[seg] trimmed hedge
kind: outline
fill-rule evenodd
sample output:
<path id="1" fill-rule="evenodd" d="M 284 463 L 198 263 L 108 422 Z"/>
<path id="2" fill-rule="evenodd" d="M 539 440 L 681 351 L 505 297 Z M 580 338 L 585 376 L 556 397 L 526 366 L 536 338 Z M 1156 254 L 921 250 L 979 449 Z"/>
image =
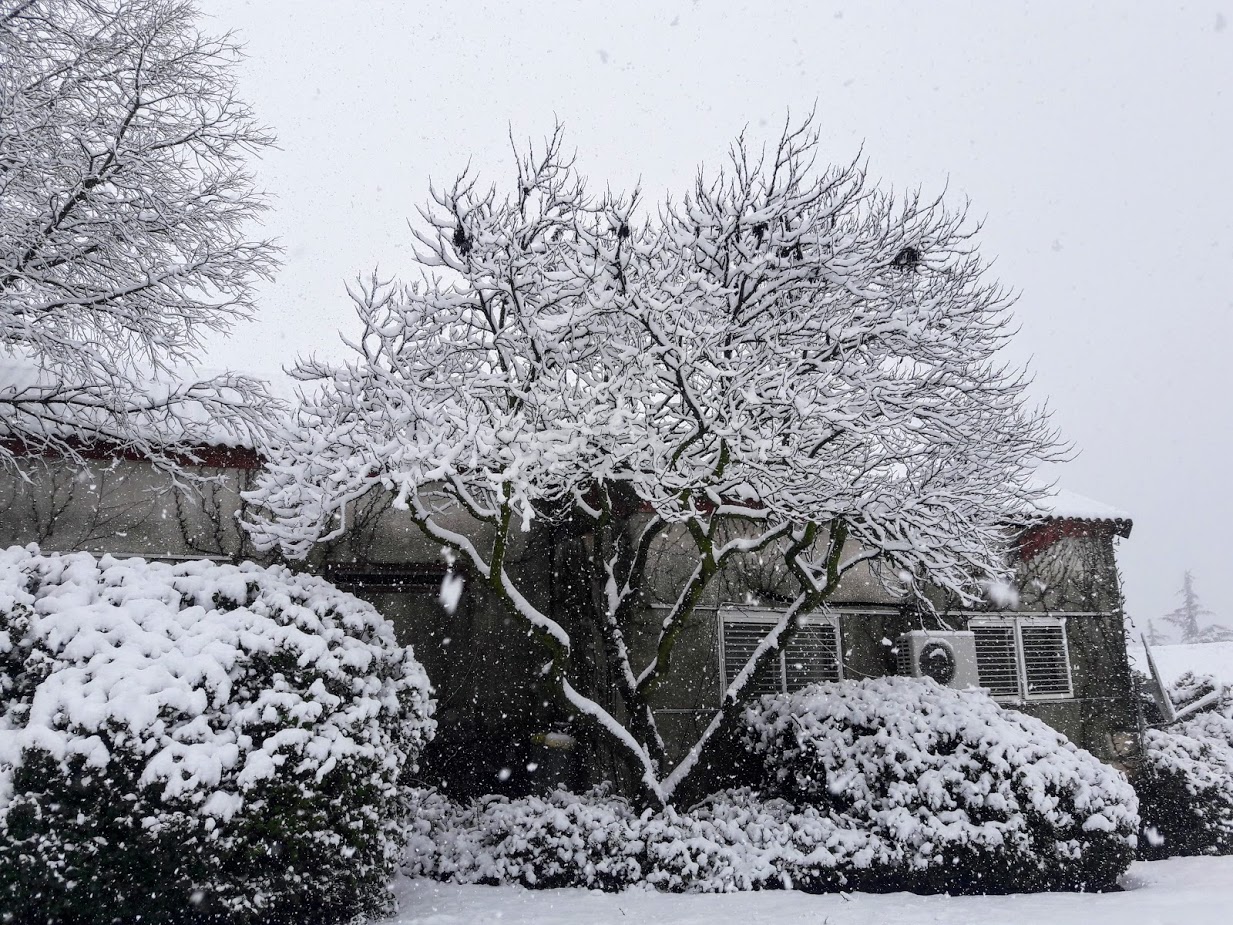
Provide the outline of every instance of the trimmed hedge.
<path id="1" fill-rule="evenodd" d="M 171 565 L 77 554 L 43 556 L 33 547 L 0 551 L 0 905 L 21 922 L 99 923 L 121 921 L 229 922 L 339 922 L 389 907 L 388 882 L 401 857 L 411 789 L 402 780 L 433 729 L 429 682 L 410 651 L 397 645 L 391 627 L 372 607 L 320 580 L 276 567 L 189 562 Z"/>

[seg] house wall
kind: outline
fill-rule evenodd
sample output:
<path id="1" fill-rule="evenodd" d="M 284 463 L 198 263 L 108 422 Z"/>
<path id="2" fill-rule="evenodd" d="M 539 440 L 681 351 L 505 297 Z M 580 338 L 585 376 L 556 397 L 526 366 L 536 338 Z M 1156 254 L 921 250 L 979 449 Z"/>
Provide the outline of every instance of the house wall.
<path id="1" fill-rule="evenodd" d="M 1071 656 L 1073 698 L 1062 701 L 1041 701 L 1023 705 L 1021 709 L 1044 720 L 1072 740 L 1107 761 L 1122 764 L 1132 763 L 1137 751 L 1138 723 L 1127 651 L 1120 581 L 1115 559 L 1116 532 L 1106 525 L 1069 522 L 1039 528 L 1034 541 L 1024 544 L 1022 556 L 1015 563 L 1019 599 L 1012 608 L 1015 612 L 1066 615 L 1067 640 Z"/>
<path id="2" fill-rule="evenodd" d="M 1133 757 L 1137 725 L 1125 644 L 1120 588 L 1114 553 L 1115 531 L 1097 524 L 1044 530 L 1013 563 L 1015 573 L 1007 613 L 1065 616 L 1074 696 L 1063 700 L 1031 700 L 1007 705 L 1045 721 L 1077 744 L 1107 761 L 1124 763 Z M 675 647 L 672 678 L 659 691 L 654 703 L 672 755 L 678 758 L 699 735 L 720 703 L 722 684 L 717 607 L 725 603 L 769 606 L 792 599 L 797 587 L 776 556 L 769 553 L 725 568 Z M 913 629 L 965 629 L 973 613 L 998 612 L 965 610 L 938 596 L 935 615 L 910 607 L 890 576 L 868 563 L 846 577 L 831 602 L 841 619 L 843 675 L 849 679 L 895 674 L 895 639 Z M 653 559 L 648 605 L 630 640 L 638 665 L 650 658 L 666 604 L 676 600 L 693 567 L 693 560 L 678 553 L 687 538 L 666 532 Z M 851 545 L 845 555 L 860 551 Z"/>
<path id="3" fill-rule="evenodd" d="M 246 468 L 210 467 L 198 470 L 204 477 L 219 480 L 200 484 L 192 498 L 174 489 L 167 478 L 144 462 L 126 459 L 94 460 L 82 469 L 57 459 L 29 458 L 17 475 L 8 470 L 0 476 L 0 545 L 37 543 L 46 551 L 83 551 L 140 555 L 150 557 L 250 557 L 252 551 L 234 518 L 240 506 L 237 489 L 244 486 L 251 473 Z"/>
<path id="4" fill-rule="evenodd" d="M 1069 617 L 1066 623 L 1074 697 L 1063 700 L 1028 701 L 1005 704 L 1042 720 L 1105 761 L 1124 763 L 1129 760 L 1137 725 L 1130 694 L 1129 677 L 1122 641 L 1122 619 L 1120 614 Z M 661 689 L 654 703 L 673 757 L 680 757 L 701 732 L 720 703 L 722 688 L 717 619 L 714 610 L 703 611 L 679 642 L 672 681 Z M 854 612 L 840 608 L 844 676 L 847 680 L 895 674 L 893 641 L 903 632 L 920 627 L 919 619 L 899 614 L 881 614 L 865 610 Z M 950 628 L 964 629 L 965 620 L 950 622 Z"/>
<path id="5" fill-rule="evenodd" d="M 348 506 L 348 529 L 339 539 L 317 546 L 306 563 L 288 563 L 294 568 L 322 571 L 376 606 L 392 621 L 400 641 L 414 646 L 437 691 L 440 732 L 422 767 L 430 784 L 448 778 L 459 792 L 523 792 L 545 781 L 579 785 L 620 776 L 620 763 L 601 740 L 583 728 L 569 730 L 583 739 L 573 751 L 545 746 L 547 733 L 564 729 L 563 718 L 541 680 L 545 653 L 479 583 L 463 573 L 466 589 L 454 614 L 447 613 L 437 597 L 443 561 L 440 550 L 381 492 Z M 170 488 L 165 477 L 138 460 L 98 460 L 82 471 L 57 460 L 31 460 L 21 478 L 0 478 L 0 546 L 38 542 L 46 551 L 74 550 L 164 558 L 208 556 L 274 561 L 255 550 L 236 520 L 246 512 L 239 494 L 255 473 L 244 466 L 217 466 L 200 470 L 218 481 L 204 484 L 190 497 Z M 1074 524 L 1037 535 L 1016 564 L 1017 593 L 1010 609 L 1025 613 L 1066 613 L 1075 698 L 1018 705 L 1108 761 L 1127 757 L 1117 746 L 1135 728 L 1111 529 Z M 795 582 L 772 553 L 747 557 L 722 571 L 675 647 L 672 671 L 653 702 L 671 753 L 678 757 L 700 735 L 720 702 L 721 681 L 717 608 L 722 603 L 774 605 L 795 595 Z M 539 525 L 517 537 L 509 563 L 532 599 L 574 634 L 576 683 L 619 715 L 597 628 L 586 623 L 592 589 L 581 554 L 584 541 L 561 526 Z M 842 613 L 843 674 L 850 679 L 894 673 L 893 639 L 911 628 L 965 627 L 967 614 L 938 599 L 940 619 L 910 610 L 891 577 L 867 563 L 846 578 L 832 602 Z M 651 558 L 644 604 L 628 637 L 636 665 L 647 664 L 667 605 L 676 599 L 694 567 L 682 536 L 670 530 L 662 534 Z M 404 583 L 358 578 L 369 571 L 409 566 L 421 572 Z M 452 526 L 482 544 L 487 527 L 459 514 Z"/>
<path id="6" fill-rule="evenodd" d="M 374 604 L 393 624 L 400 643 L 412 646 L 435 687 L 439 735 L 421 762 L 424 779 L 435 784 L 447 776 L 460 792 L 526 791 L 548 774 L 570 781 L 575 756 L 535 744 L 554 724 L 538 669 L 544 660 L 542 650 L 480 585 L 463 573 L 465 588 L 454 614 L 447 613 L 438 596 L 444 564 L 439 544 L 429 540 L 405 514 L 390 506 L 388 493 L 376 493 L 347 507 L 348 529 L 339 539 L 318 545 L 306 562 L 285 562 L 292 569 L 329 573 L 330 568 L 343 568 L 342 576 L 364 572 L 366 567 L 430 566 L 426 581 L 394 587 L 387 581 L 354 584 L 336 576 L 336 583 Z M 166 476 L 141 461 L 92 459 L 84 469 L 56 459 L 27 459 L 19 478 L 0 475 L 0 547 L 38 543 L 45 552 L 75 551 L 170 560 L 208 556 L 230 561 L 250 559 L 268 564 L 282 559 L 256 550 L 236 519 L 247 511 L 240 495 L 256 472 L 243 466 L 199 468 L 194 473 L 215 480 L 198 484 L 190 495 L 172 488 Z M 534 547 L 540 536 L 519 537 L 510 550 L 510 567 L 542 603 L 551 592 L 547 579 L 537 582 L 545 550 Z M 483 543 L 486 527 L 461 515 L 450 525 Z"/>

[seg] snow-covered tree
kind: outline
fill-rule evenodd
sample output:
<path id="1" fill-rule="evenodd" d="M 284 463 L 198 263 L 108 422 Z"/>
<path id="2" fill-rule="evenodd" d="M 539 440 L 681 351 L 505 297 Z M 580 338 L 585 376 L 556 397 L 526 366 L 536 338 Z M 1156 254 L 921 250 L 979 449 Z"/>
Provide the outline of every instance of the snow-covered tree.
<path id="1" fill-rule="evenodd" d="M 246 238 L 245 227 L 265 208 L 244 165 L 245 156 L 269 145 L 272 139 L 235 94 L 236 47 L 228 37 L 214 39 L 198 32 L 194 6 L 179 0 L 5 0 L 0 3 L 0 464 L 13 462 L 16 450 L 76 457 L 83 444 L 99 440 L 171 467 L 208 439 L 249 437 L 266 423 L 270 403 L 259 381 L 233 373 L 201 377 L 190 370 L 206 332 L 225 330 L 251 311 L 254 282 L 272 271 L 277 251 L 270 243 Z"/>
<path id="2" fill-rule="evenodd" d="M 1199 618 L 1214 616 L 1213 612 L 1203 607 L 1193 585 L 1194 581 L 1192 573 L 1188 570 L 1184 572 L 1182 588 L 1178 592 L 1183 602 L 1175 609 L 1164 615 L 1164 619 L 1179 630 L 1181 643 L 1209 643 L 1233 640 L 1233 630 L 1219 624 L 1200 625 Z"/>
<path id="3" fill-rule="evenodd" d="M 640 222 L 637 195 L 589 197 L 556 132 L 540 152 L 518 153 L 514 190 L 505 196 L 465 175 L 447 189 L 434 190 L 416 238 L 422 280 L 407 285 L 368 279 L 351 292 L 363 328 L 348 363 L 302 362 L 297 375 L 318 385 L 251 498 L 265 512 L 251 527 L 258 542 L 298 557 L 344 528 L 343 507 L 373 491 L 388 491 L 425 533 L 461 554 L 476 577 L 543 643 L 550 657 L 545 672 L 573 713 L 596 720 L 635 769 L 648 802 L 671 801 L 716 733 L 734 720 L 755 669 L 790 640 L 802 616 L 825 607 L 846 572 L 872 561 L 911 592 L 938 587 L 972 604 L 989 578 L 1004 577 L 1011 524 L 1029 515 L 1033 464 L 1056 453 L 1056 439 L 1043 413 L 1026 406 L 1023 376 L 997 357 L 1010 332 L 1009 296 L 988 277 L 965 216 L 913 194 L 899 199 L 872 186 L 858 163 L 819 169 L 817 130 L 806 120 L 761 156 L 737 139 L 725 170 L 699 176 L 691 193 Z M 670 670 L 674 644 L 717 575 L 743 559 L 773 555 L 793 577 L 796 596 L 725 694 L 704 735 L 680 762 L 670 762 L 651 709 L 651 694 Z M 571 634 L 548 614 L 508 559 L 520 533 L 538 522 L 558 523 L 583 541 L 609 676 L 616 679 L 623 710 L 608 711 L 601 693 L 576 687 Z M 649 662 L 635 664 L 628 644 L 653 548 L 668 540 L 695 566 L 660 626 Z"/>

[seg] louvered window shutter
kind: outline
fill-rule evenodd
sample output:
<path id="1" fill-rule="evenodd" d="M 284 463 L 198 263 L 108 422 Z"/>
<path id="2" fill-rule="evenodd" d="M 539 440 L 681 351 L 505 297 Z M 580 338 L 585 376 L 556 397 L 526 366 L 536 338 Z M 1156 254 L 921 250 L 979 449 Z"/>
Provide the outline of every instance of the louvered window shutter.
<path id="1" fill-rule="evenodd" d="M 772 627 L 770 623 L 727 618 L 723 620 L 724 643 L 724 667 L 725 687 L 731 684 L 739 672 L 743 669 L 758 645 Z M 746 697 L 780 692 L 782 685 L 782 666 L 779 658 L 773 653 L 756 673 L 746 688 Z"/>
<path id="2" fill-rule="evenodd" d="M 972 624 L 970 628 L 975 638 L 978 678 L 981 686 L 989 689 L 994 698 L 1014 698 L 1020 696 L 1018 664 L 1015 641 L 1015 626 L 1009 623 L 1004 625 L 988 625 Z"/>
<path id="3" fill-rule="evenodd" d="M 1056 695 L 1069 697 L 1072 692 L 1064 625 L 1059 623 L 1037 624 L 1024 623 L 1020 626 L 1027 691 L 1028 696 Z"/>
<path id="4" fill-rule="evenodd" d="M 785 673 L 788 692 L 793 692 L 809 684 L 824 681 L 838 681 L 841 677 L 839 653 L 839 638 L 838 627 L 832 624 L 808 624 L 800 627 L 785 653 Z"/>

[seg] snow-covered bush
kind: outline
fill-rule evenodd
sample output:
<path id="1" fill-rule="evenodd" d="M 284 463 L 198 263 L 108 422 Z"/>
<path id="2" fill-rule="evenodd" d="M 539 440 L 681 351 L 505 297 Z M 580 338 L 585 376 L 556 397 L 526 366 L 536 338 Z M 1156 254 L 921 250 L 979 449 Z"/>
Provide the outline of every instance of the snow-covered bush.
<path id="1" fill-rule="evenodd" d="M 482 797 L 461 808 L 437 793 L 421 793 L 415 803 L 407 863 L 410 872 L 443 880 L 472 883 L 518 883 L 531 888 L 580 887 L 618 890 L 638 880 L 642 872 L 637 860 L 638 817 L 626 801 L 599 788 L 580 795 L 558 790 L 545 797 L 533 796 L 512 799 L 501 796 Z"/>
<path id="2" fill-rule="evenodd" d="M 673 892 L 725 892 L 793 886 L 796 874 L 808 865 L 807 853 L 833 836 L 835 827 L 812 810 L 798 816 L 784 800 L 761 801 L 748 790 L 719 793 L 688 812 L 646 810 L 639 815 L 626 800 L 599 788 L 580 794 L 558 790 L 544 797 L 485 797 L 460 808 L 437 793 L 422 792 L 416 801 L 406 867 L 409 874 L 462 883 L 518 883 L 531 888 L 566 886 L 618 890 L 639 883 Z M 844 882 L 841 874 L 832 878 L 837 886 Z M 835 858 L 843 855 L 842 847 L 835 848 Z"/>
<path id="3" fill-rule="evenodd" d="M 747 788 L 718 793 L 684 813 L 672 808 L 636 813 L 627 801 L 598 789 L 581 795 L 559 790 L 545 797 L 487 797 L 459 807 L 437 793 L 421 792 L 416 801 L 405 869 L 408 874 L 461 883 L 516 883 L 533 888 L 570 886 L 614 891 L 639 884 L 671 892 L 704 893 L 793 888 L 819 892 L 847 889 L 879 890 L 909 888 L 926 891 L 947 887 L 956 892 L 1104 885 L 1070 878 L 1054 870 L 1011 883 L 970 866 L 971 855 L 922 853 L 910 840 L 873 828 L 857 815 L 844 815 L 814 805 L 796 806 L 781 798 L 766 798 Z M 1074 862 L 1083 871 L 1091 857 L 1080 845 Z M 943 856 L 959 866 L 940 872 Z M 1122 846 L 1134 836 L 1122 835 Z"/>
<path id="4" fill-rule="evenodd" d="M 954 691 L 926 679 L 882 678 L 863 681 L 816 684 L 795 694 L 766 697 L 746 710 L 745 746 L 763 761 L 765 793 L 783 797 L 797 806 L 813 806 L 839 826 L 869 839 L 852 857 L 857 866 L 844 871 L 851 885 L 865 890 L 908 889 L 920 892 L 993 892 L 1057 889 L 1096 889 L 1112 884 L 1131 862 L 1139 824 L 1135 792 L 1121 774 L 1074 745 L 1041 721 L 1000 707 L 983 693 Z"/>
<path id="5" fill-rule="evenodd" d="M 389 876 L 401 857 L 411 791 L 404 777 L 433 729 L 428 680 L 409 650 L 397 645 L 390 625 L 370 606 L 318 579 L 281 568 L 191 562 L 169 565 L 80 554 L 42 556 L 34 546 L 0 551 L 0 906 L 19 921 L 96 922 L 127 921 L 330 922 L 386 907 Z"/>
<path id="6" fill-rule="evenodd" d="M 1213 675 L 1187 671 L 1180 675 L 1169 687 L 1169 697 L 1175 711 L 1181 711 L 1216 692 L 1220 688 L 1219 708 L 1226 713 L 1233 711 L 1233 695 L 1218 682 Z"/>
<path id="7" fill-rule="evenodd" d="M 1065 889 L 1098 889 L 1112 884 L 1132 859 L 1139 824 L 1135 793 L 1119 772 L 1101 763 L 1038 720 L 1002 709 L 984 694 L 955 692 L 927 680 L 888 678 L 814 686 L 796 694 L 767 697 L 746 710 L 744 742 L 766 770 L 763 789 L 725 790 L 689 810 L 635 811 L 626 801 L 603 790 L 511 799 L 490 796 L 460 808 L 434 792 L 418 794 L 406 866 L 411 874 L 467 883 L 519 883 L 529 887 L 574 886 L 612 890 L 640 882 L 666 891 L 707 892 L 784 888 L 943 891 L 973 893 Z"/>
<path id="8" fill-rule="evenodd" d="M 1233 697 L 1225 696 L 1212 708 L 1164 728 L 1145 730 L 1142 759 L 1134 780 L 1139 795 L 1145 836 L 1140 845 L 1142 857 L 1153 859 L 1180 855 L 1233 854 Z M 1178 710 L 1216 690 L 1214 678 L 1187 672 L 1171 686 L 1169 694 Z"/>
<path id="9" fill-rule="evenodd" d="M 682 815 L 669 809 L 659 817 L 644 817 L 642 833 L 647 869 L 647 882 L 663 890 L 678 892 L 725 892 L 766 889 L 797 888 L 820 892 L 851 888 L 850 871 L 866 866 L 872 843 L 869 834 L 849 827 L 845 821 L 821 813 L 814 807 L 797 808 L 781 798 L 766 799 L 746 788 L 719 792 Z"/>

